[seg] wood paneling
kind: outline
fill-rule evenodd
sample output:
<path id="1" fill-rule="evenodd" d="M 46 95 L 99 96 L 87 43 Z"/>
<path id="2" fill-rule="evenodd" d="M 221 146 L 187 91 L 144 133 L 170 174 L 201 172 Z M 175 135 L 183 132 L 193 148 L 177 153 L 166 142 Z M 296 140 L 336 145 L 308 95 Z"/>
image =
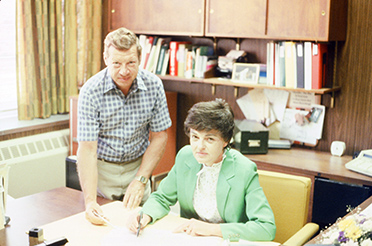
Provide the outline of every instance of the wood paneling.
<path id="1" fill-rule="evenodd" d="M 110 0 L 111 5 L 109 10 L 110 18 L 110 29 L 113 30 L 124 26 L 132 31 L 136 33 L 166 35 L 172 34 L 183 35 L 195 35 L 202 36 L 204 33 L 204 1 L 200 0 L 190 0 L 186 1 L 180 0 L 171 0 L 173 1 L 163 0 L 152 1 L 144 0 Z"/>
<path id="2" fill-rule="evenodd" d="M 337 58 L 337 71 L 335 81 L 341 87 L 341 91 L 336 94 L 334 109 L 327 108 L 323 134 L 323 138 L 317 147 L 320 150 L 329 151 L 332 140 L 338 140 L 346 142 L 346 154 L 352 155 L 354 152 L 372 148 L 372 118 L 371 111 L 372 101 L 371 97 L 372 89 L 372 72 L 371 68 L 372 58 L 372 48 L 371 44 L 372 30 L 372 17 L 370 14 L 372 10 L 372 6 L 368 1 L 358 0 L 348 0 L 348 7 L 347 38 L 345 42 L 339 42 Z"/>
<path id="3" fill-rule="evenodd" d="M 206 11 L 206 29 L 205 34 L 206 36 L 239 37 L 264 37 L 266 28 L 266 18 L 267 0 L 231 0 L 227 2 L 219 0 L 207 0 L 206 3 L 207 8 Z"/>
<path id="4" fill-rule="evenodd" d="M 320 41 L 337 40 L 345 40 L 346 31 L 344 27 L 346 23 L 345 14 L 347 11 L 347 1 L 343 0 L 323 1 L 325 0 L 312 0 L 308 1 L 288 0 L 276 1 L 269 1 L 268 12 L 267 36 L 274 38 L 297 40 L 316 40 Z M 291 6 L 289 11 L 288 6 Z"/>

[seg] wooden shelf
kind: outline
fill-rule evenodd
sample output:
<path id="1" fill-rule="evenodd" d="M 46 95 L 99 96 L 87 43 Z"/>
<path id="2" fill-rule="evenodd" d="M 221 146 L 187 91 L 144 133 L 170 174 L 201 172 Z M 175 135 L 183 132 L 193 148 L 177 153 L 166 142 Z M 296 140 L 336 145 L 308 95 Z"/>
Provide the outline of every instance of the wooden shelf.
<path id="1" fill-rule="evenodd" d="M 208 78 L 204 79 L 196 78 L 187 78 L 167 75 L 165 76 L 158 76 L 163 80 L 170 80 L 182 82 L 193 83 L 201 83 L 215 85 L 231 86 L 239 88 L 249 88 L 253 89 L 255 88 L 270 89 L 274 89 L 290 91 L 294 91 L 310 93 L 314 93 L 317 95 L 322 95 L 335 92 L 340 90 L 341 88 L 340 86 L 336 86 L 332 88 L 313 89 L 309 90 L 306 89 L 296 88 L 277 87 L 268 85 L 256 84 L 250 84 L 238 82 L 229 79 L 217 78 Z"/>

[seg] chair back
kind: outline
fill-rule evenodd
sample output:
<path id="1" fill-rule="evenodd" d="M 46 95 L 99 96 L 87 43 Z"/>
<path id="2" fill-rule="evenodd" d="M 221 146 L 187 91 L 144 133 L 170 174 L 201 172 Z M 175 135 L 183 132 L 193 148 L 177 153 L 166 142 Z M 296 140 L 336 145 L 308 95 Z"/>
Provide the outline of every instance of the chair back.
<path id="1" fill-rule="evenodd" d="M 309 204 L 311 188 L 311 179 L 307 177 L 292 175 L 269 171 L 258 170 L 260 184 L 274 213 L 276 226 L 277 228 L 276 235 L 274 241 L 282 244 L 283 243 L 298 231 L 306 224 L 308 215 Z"/>

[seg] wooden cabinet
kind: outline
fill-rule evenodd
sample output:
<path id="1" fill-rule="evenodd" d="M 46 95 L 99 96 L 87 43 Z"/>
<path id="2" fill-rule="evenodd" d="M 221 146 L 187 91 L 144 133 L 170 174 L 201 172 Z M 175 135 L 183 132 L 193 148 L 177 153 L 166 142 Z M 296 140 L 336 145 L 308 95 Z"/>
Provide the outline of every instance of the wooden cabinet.
<path id="1" fill-rule="evenodd" d="M 228 1 L 220 0 L 206 0 L 206 24 L 205 35 L 208 36 L 231 37 L 244 37 L 261 38 L 265 36 L 266 20 L 266 4 L 267 0 L 232 0 Z"/>
<path id="2" fill-rule="evenodd" d="M 136 33 L 164 35 L 187 35 L 202 36 L 204 33 L 204 17 L 205 7 L 204 0 L 170 0 L 158 0 L 154 1 L 144 0 L 112 0 L 108 2 L 109 18 L 109 31 L 121 27 L 125 27 Z"/>
<path id="3" fill-rule="evenodd" d="M 190 0 L 186 1 L 176 0 L 158 0 L 154 1 L 138 0 L 108 0 L 109 31 L 124 26 L 136 33 L 158 35 L 173 35 L 219 37 L 250 38 L 285 40 L 307 40 L 322 41 L 345 40 L 346 34 L 347 0 L 310 0 L 306 1 L 290 0 L 232 0 L 228 1 L 222 0 Z"/>
<path id="4" fill-rule="evenodd" d="M 323 41 L 342 40 L 346 39 L 347 0 L 311 0 L 307 1 L 289 0 L 283 0 L 279 1 L 275 0 L 269 0 L 267 16 L 267 37 L 274 39 L 308 40 Z"/>
<path id="5" fill-rule="evenodd" d="M 206 23 L 205 36 L 237 37 L 258 38 L 284 40 L 307 40 L 322 41 L 345 40 L 346 36 L 346 28 L 347 0 L 312 0 L 308 1 L 288 0 L 279 1 L 275 0 L 232 0 L 228 2 L 221 0 L 206 0 Z"/>

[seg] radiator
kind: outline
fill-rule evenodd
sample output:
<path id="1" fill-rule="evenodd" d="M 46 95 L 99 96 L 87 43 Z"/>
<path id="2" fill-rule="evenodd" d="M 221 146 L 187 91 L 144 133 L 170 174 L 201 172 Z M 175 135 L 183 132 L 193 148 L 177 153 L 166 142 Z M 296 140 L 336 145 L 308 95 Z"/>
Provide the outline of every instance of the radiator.
<path id="1" fill-rule="evenodd" d="M 0 164 L 5 163 L 9 165 L 8 194 L 13 197 L 17 198 L 52 189 L 65 186 L 66 182 L 65 160 L 68 155 L 68 146 L 69 128 L 63 130 L 55 131 L 26 137 L 2 141 L 0 141 Z"/>

